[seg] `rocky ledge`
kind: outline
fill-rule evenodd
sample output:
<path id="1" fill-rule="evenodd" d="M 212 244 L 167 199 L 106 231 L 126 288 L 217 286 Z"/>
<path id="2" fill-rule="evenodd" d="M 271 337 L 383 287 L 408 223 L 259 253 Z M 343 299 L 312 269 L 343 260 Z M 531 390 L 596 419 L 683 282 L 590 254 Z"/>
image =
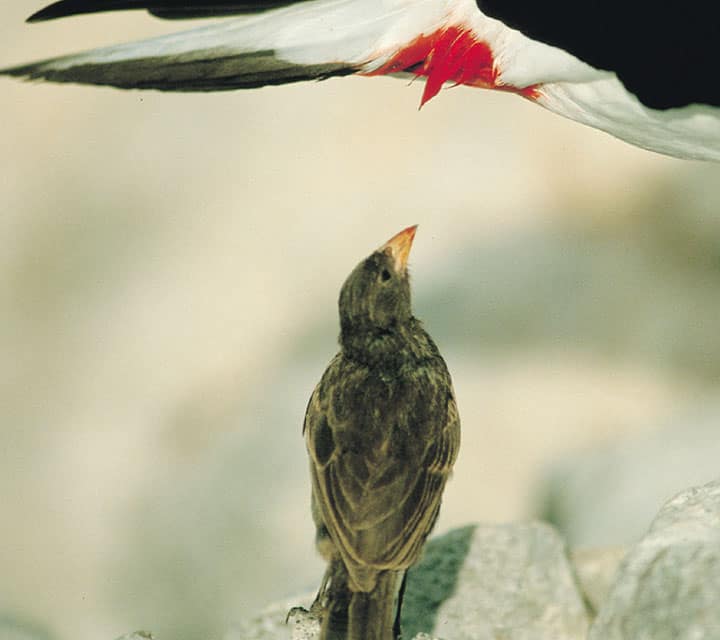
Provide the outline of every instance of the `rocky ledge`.
<path id="1" fill-rule="evenodd" d="M 684 491 L 666 503 L 656 516 L 645 536 L 627 550 L 612 548 L 568 552 L 564 540 L 552 526 L 538 522 L 501 525 L 474 525 L 457 529 L 429 541 L 422 562 L 410 571 L 403 613 L 404 637 L 419 640 L 611 640 L 720 640 L 720 480 L 705 485 Z M 275 604 L 227 634 L 225 640 L 313 640 L 317 635 L 317 624 L 299 615 L 285 623 L 286 613 L 293 605 L 309 605 L 312 594 Z"/>

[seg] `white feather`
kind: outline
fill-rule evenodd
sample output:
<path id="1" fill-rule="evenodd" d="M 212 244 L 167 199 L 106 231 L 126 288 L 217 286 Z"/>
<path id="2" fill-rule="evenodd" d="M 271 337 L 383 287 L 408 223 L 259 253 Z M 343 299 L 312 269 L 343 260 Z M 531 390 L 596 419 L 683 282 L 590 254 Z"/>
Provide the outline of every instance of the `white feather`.
<path id="1" fill-rule="evenodd" d="M 64 69 L 84 64 L 109 63 L 145 58 L 187 55 L 197 51 L 215 50 L 219 53 L 233 54 L 267 50 L 273 50 L 278 58 L 297 64 L 323 64 L 331 62 L 367 63 L 378 49 L 384 46 L 395 47 L 412 39 L 422 32 L 430 33 L 441 26 L 448 13 L 445 2 L 434 0 L 316 0 L 248 17 L 228 19 L 202 27 L 141 41 L 100 48 L 50 61 L 53 69 Z"/>

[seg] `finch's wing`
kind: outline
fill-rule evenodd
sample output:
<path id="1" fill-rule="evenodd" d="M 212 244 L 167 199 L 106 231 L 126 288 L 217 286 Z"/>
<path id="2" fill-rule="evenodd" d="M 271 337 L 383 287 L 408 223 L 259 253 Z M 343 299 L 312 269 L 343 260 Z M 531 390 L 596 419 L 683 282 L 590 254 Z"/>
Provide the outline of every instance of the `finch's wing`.
<path id="1" fill-rule="evenodd" d="M 364 429 L 362 413 L 346 415 L 337 404 L 342 402 L 338 386 L 347 376 L 341 372 L 341 361 L 336 360 L 331 365 L 312 396 L 306 413 L 305 432 L 311 465 L 314 495 L 329 533 L 352 574 L 358 579 L 361 566 L 376 569 L 404 569 L 415 562 L 422 546 L 437 517 L 443 489 L 456 457 L 459 445 L 459 419 L 449 377 L 442 384 L 418 385 L 418 402 L 408 402 L 409 411 L 396 417 L 394 434 L 380 444 L 363 438 Z M 428 400 L 427 389 L 435 389 L 437 396 Z"/>

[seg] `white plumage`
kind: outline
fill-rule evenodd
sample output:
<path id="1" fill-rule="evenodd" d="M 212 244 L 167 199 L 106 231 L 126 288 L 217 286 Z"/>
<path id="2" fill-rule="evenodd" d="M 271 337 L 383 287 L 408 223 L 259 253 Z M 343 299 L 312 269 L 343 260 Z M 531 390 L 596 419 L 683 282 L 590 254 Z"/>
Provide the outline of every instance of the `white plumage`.
<path id="1" fill-rule="evenodd" d="M 5 70 L 0 73 L 54 81 L 111 85 L 126 88 L 150 88 L 179 91 L 243 88 L 348 74 L 392 73 L 396 75 L 420 74 L 444 81 L 516 91 L 553 112 L 604 131 L 640 147 L 683 158 L 720 161 L 720 109 L 707 104 L 660 110 L 645 106 L 625 88 L 614 72 L 597 69 L 560 48 L 533 39 L 480 11 L 474 0 L 313 0 L 248 16 L 228 18 L 199 28 L 134 43 L 116 45 Z M 472 60 L 456 60 L 449 57 L 467 55 L 469 43 L 479 43 L 489 51 L 491 69 L 486 70 L 492 81 L 473 79 Z M 383 69 L 415 44 L 423 38 L 424 58 L 404 68 Z M 448 47 L 446 33 L 459 34 Z"/>

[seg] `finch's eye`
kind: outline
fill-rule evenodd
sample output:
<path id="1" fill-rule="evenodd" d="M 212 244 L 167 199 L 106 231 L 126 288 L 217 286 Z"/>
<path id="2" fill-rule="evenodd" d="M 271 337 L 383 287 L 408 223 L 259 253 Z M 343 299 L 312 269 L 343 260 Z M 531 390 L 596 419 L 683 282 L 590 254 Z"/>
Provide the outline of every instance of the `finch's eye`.
<path id="1" fill-rule="evenodd" d="M 386 282 L 391 279 L 391 275 L 388 269 L 383 269 L 381 273 L 381 281 Z"/>

